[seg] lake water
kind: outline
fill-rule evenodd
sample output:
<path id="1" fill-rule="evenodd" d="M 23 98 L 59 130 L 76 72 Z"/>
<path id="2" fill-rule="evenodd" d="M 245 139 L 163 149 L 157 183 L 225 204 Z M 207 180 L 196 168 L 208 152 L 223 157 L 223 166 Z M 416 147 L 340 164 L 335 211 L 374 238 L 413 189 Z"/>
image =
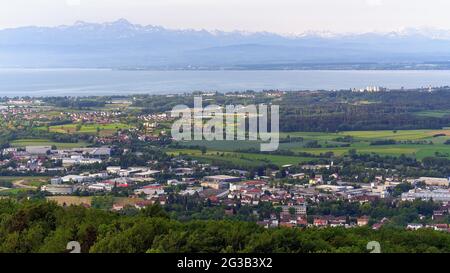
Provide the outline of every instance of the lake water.
<path id="1" fill-rule="evenodd" d="M 179 93 L 197 91 L 218 91 L 223 92 L 253 90 L 257 91 L 275 89 L 290 91 L 295 90 L 314 90 L 323 89 L 332 90 L 339 89 L 362 88 L 369 86 L 381 86 L 389 88 L 409 88 L 450 85 L 450 71 L 349 71 L 307 71 L 303 70 L 269 71 L 129 71 L 102 69 L 0 69 L 0 96 L 44 96 L 67 95 L 78 96 L 124 94 L 137 94 L 141 93 L 158 94 Z"/>

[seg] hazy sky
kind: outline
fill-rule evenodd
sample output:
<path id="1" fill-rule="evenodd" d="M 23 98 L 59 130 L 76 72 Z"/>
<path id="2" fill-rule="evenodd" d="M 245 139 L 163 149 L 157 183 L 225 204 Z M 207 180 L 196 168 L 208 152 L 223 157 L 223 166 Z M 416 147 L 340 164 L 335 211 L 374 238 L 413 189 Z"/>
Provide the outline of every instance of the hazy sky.
<path id="1" fill-rule="evenodd" d="M 434 27 L 444 29 L 450 29 L 450 1 L 446 0 L 0 0 L 0 28 L 33 25 L 51 26 L 65 24 L 71 24 L 78 20 L 93 22 L 113 21 L 119 18 L 125 18 L 134 23 L 160 25 L 170 28 L 181 28 L 260 31 L 266 31 L 282 33 L 299 33 L 310 30 L 319 30 L 339 32 L 389 31 L 396 30 L 406 27 Z"/>

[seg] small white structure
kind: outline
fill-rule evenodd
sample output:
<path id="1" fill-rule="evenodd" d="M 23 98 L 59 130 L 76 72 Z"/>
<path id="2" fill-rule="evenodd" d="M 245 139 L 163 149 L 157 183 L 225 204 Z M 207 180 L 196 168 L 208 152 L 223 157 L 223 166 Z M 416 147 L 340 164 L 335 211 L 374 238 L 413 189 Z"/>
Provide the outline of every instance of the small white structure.
<path id="1" fill-rule="evenodd" d="M 48 153 L 51 149 L 51 146 L 26 146 L 25 150 L 26 150 L 27 153 L 34 155 L 44 155 Z"/>
<path id="2" fill-rule="evenodd" d="M 42 185 L 41 191 L 45 191 L 50 193 L 54 195 L 69 195 L 73 193 L 74 191 L 74 187 L 71 185 L 44 185 L 43 187 Z"/>

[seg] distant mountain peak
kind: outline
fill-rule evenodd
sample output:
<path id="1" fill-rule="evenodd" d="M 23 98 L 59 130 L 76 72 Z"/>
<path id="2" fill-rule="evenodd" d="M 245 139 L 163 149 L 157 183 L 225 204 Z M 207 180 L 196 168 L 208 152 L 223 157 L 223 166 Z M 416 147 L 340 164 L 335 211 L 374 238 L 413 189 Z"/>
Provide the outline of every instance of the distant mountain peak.
<path id="1" fill-rule="evenodd" d="M 57 27 L 39 27 L 35 26 L 0 30 L 0 58 L 4 64 L 10 66 L 101 67 L 225 67 L 252 65 L 312 63 L 352 63 L 391 62 L 396 63 L 445 61 L 450 59 L 450 31 L 430 28 L 411 28 L 388 32 L 346 33 L 339 33 L 328 31 L 309 31 L 302 34 L 281 34 L 264 32 L 181 29 L 171 29 L 160 26 L 134 24 L 123 18 L 109 22 L 97 23 L 78 21 L 71 25 L 64 25 Z"/>
<path id="2" fill-rule="evenodd" d="M 136 31 L 140 30 L 146 32 L 168 31 L 184 33 L 209 34 L 215 36 L 223 36 L 238 35 L 246 37 L 255 35 L 264 36 L 278 36 L 293 39 L 309 37 L 314 37 L 318 38 L 331 39 L 346 37 L 367 36 L 382 36 L 390 38 L 399 38 L 411 36 L 416 36 L 426 38 L 435 39 L 450 40 L 450 30 L 439 29 L 431 27 L 409 28 L 402 28 L 397 30 L 384 32 L 377 32 L 373 31 L 369 32 L 352 33 L 348 32 L 343 33 L 326 30 L 315 30 L 308 31 L 298 34 L 283 34 L 264 31 L 257 32 L 238 30 L 233 31 L 213 30 L 175 29 L 168 29 L 162 26 L 156 25 L 142 25 L 133 23 L 124 18 L 120 18 L 113 21 L 101 23 L 93 23 L 82 21 L 76 21 L 72 26 L 60 26 L 66 28 L 75 27 L 88 29 L 103 28 L 115 28 L 123 30 L 129 29 Z"/>
<path id="3" fill-rule="evenodd" d="M 75 26 L 84 26 L 92 24 L 84 21 L 79 20 L 77 21 L 72 25 Z"/>
<path id="4" fill-rule="evenodd" d="M 125 25 L 129 26 L 130 25 L 134 25 L 128 21 L 129 20 L 122 18 L 121 18 L 117 19 L 117 20 L 110 23 L 110 24 L 115 25 Z"/>
<path id="5" fill-rule="evenodd" d="M 102 23 L 94 23 L 83 21 L 77 21 L 72 25 L 67 26 L 65 25 L 60 27 L 67 28 L 89 28 L 93 29 L 100 28 L 107 28 L 105 27 L 112 28 L 120 28 L 125 29 L 141 27 L 140 25 L 136 25 L 123 18 L 114 21 Z"/>

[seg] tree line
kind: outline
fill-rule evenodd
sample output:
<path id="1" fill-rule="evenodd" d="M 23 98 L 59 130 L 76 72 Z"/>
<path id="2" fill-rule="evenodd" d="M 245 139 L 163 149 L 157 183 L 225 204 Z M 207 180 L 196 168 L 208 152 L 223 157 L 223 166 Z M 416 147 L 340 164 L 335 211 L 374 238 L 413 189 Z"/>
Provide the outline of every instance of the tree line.
<path id="1" fill-rule="evenodd" d="M 265 229 L 252 222 L 198 220 L 183 222 L 171 219 L 159 205 L 149 206 L 132 215 L 121 214 L 98 209 L 75 206 L 61 207 L 55 203 L 42 200 L 15 201 L 10 199 L 2 199 L 0 203 L 0 252 L 15 253 L 44 252 L 67 252 L 66 248 L 68 241 L 78 241 L 81 245 L 81 252 L 136 253 L 237 253 L 305 253 L 328 252 L 368 252 L 366 246 L 369 241 L 379 241 L 383 252 L 450 252 L 450 234 L 430 230 L 408 231 L 389 227 L 376 231 L 366 227 L 347 229 L 343 228 L 305 229 L 293 229 L 285 228 Z"/>

